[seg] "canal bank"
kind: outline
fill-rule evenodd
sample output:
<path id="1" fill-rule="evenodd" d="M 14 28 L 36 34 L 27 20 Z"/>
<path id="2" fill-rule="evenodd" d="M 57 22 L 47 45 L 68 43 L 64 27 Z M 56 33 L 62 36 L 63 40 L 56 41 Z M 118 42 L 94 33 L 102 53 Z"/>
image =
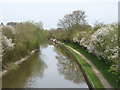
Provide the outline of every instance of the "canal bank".
<path id="1" fill-rule="evenodd" d="M 32 56 L 35 52 L 36 50 L 37 52 L 36 48 L 35 50 L 31 51 L 30 55 L 27 56 L 23 58 L 22 59 L 15 62 L 14 62 L 12 66 L 8 67 L 10 69 L 6 70 L 4 70 L 0 73 L 0 77 L 1 79 L 4 75 L 8 74 L 11 70 L 13 70 L 18 67 L 18 65 L 22 64 L 23 63 L 27 60 L 28 60 L 28 58 Z"/>
<path id="2" fill-rule="evenodd" d="M 115 86 L 114 88 L 110 85 L 113 85 L 111 83 L 108 79 L 111 75 L 112 74 L 111 73 L 107 71 L 103 62 L 102 64 L 101 61 L 96 61 L 99 59 L 94 58 L 94 56 L 89 54 L 79 46 L 75 45 L 76 44 L 68 43 L 66 42 L 65 44 L 68 49 L 76 56 L 84 67 L 87 73 L 90 77 L 96 89 L 97 88 L 110 88 L 115 89 Z M 94 66 L 95 64 L 96 67 L 101 70 L 98 70 L 93 68 Z M 113 78 L 114 80 L 114 77 L 112 78 L 111 76 L 111 80 L 112 81 Z M 93 65 L 92 66 L 91 61 L 93 63 L 94 65 Z M 103 75 L 106 74 L 104 77 L 102 75 L 103 73 Z M 107 78 L 105 76 L 109 76 Z M 115 81 L 112 82 L 113 83 L 115 83 Z M 83 55 L 79 54 L 82 53 Z M 84 58 L 87 57 L 88 59 Z M 89 58 L 91 60 L 88 60 Z M 104 71 L 106 72 L 104 73 L 103 71 Z M 110 73 L 110 74 L 108 74 L 106 73 Z M 85 57 L 82 56 L 84 55 Z M 90 65 L 89 63 L 90 61 Z M 103 69 L 102 71 L 101 69 Z M 101 72 L 102 74 L 100 74 Z"/>
<path id="3" fill-rule="evenodd" d="M 82 65 L 89 76 L 93 83 L 95 88 L 98 89 L 96 88 L 100 89 L 98 88 L 104 88 L 102 84 L 98 78 L 95 74 L 90 65 L 86 62 L 85 61 L 83 58 L 71 49 L 67 47 L 67 45 L 63 43 L 60 44 L 64 44 L 62 45 L 66 46 L 66 48 L 67 48 L 77 57 L 75 58 L 79 58 L 78 59 Z"/>
<path id="4" fill-rule="evenodd" d="M 72 51 L 73 49 L 73 52 L 77 53 L 79 55 L 90 65 L 92 69 L 95 73 L 96 75 L 99 79 L 104 87 L 105 88 L 113 88 L 110 84 L 104 77 L 102 74 L 92 62 L 89 61 L 91 60 L 89 60 L 83 55 L 74 49 L 69 46 L 67 47 L 70 48 Z"/>
<path id="5" fill-rule="evenodd" d="M 58 43 L 56 44 L 62 48 L 72 56 L 77 64 L 81 70 L 84 77 L 90 90 L 95 90 L 94 86 L 91 80 L 90 81 L 90 77 L 89 77 L 81 64 L 74 54 L 64 45 L 60 43 Z"/>

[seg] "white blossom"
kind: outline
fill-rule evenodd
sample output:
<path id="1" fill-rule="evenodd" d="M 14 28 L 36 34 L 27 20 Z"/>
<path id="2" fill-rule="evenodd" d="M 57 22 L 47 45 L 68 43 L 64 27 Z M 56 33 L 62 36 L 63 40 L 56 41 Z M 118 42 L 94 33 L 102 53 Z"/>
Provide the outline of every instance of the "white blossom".
<path id="1" fill-rule="evenodd" d="M 5 29 L 3 30 L 9 30 L 14 34 L 16 34 L 16 31 L 14 27 L 10 25 L 4 25 L 3 29 L 4 27 Z"/>
<path id="2" fill-rule="evenodd" d="M 118 56 L 118 35 L 116 27 L 117 29 L 117 25 L 115 24 L 108 24 L 110 25 L 106 25 L 102 27 L 96 31 L 92 33 L 90 34 L 92 35 L 86 36 L 82 36 L 84 37 L 79 40 L 76 38 L 78 37 L 74 38 L 75 43 L 76 42 L 77 42 L 82 46 L 86 47 L 89 53 L 93 53 L 97 56 L 99 57 L 97 58 L 101 57 L 108 60 L 115 62 L 117 62 Z M 82 31 L 81 33 L 83 33 Z M 80 33 L 79 35 L 81 35 Z"/>
<path id="3" fill-rule="evenodd" d="M 2 41 L 6 47 L 7 49 L 11 49 L 9 48 L 13 49 L 15 44 L 13 43 L 11 38 L 7 38 L 7 36 L 2 36 Z"/>
<path id="4" fill-rule="evenodd" d="M 6 48 L 6 51 L 8 49 L 9 50 L 13 50 L 15 43 L 12 42 L 14 41 L 10 38 L 9 38 L 2 33 L 4 29 L 5 30 L 9 30 L 14 34 L 15 34 L 15 30 L 14 27 L 7 25 L 3 26 L 0 26 L 1 28 L 1 34 L 2 32 L 1 38 L 1 42 L 2 46 L 1 44 L 3 50 L 2 50 L 3 52 Z"/>

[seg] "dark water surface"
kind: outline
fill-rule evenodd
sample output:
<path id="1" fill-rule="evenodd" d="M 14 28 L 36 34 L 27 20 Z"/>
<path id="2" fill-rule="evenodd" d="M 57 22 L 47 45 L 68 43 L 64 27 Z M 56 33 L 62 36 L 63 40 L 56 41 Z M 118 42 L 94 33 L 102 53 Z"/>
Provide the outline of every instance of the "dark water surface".
<path id="1" fill-rule="evenodd" d="M 88 87 L 85 81 L 81 71 L 80 70 L 77 65 L 74 61 L 72 57 L 63 49 L 59 47 L 57 47 L 53 45 L 45 45 L 47 46 L 42 46 L 40 47 L 40 51 L 36 52 L 30 59 L 21 65 L 20 66 L 17 70 L 11 72 L 3 77 L 2 82 L 3 89 L 4 88 L 88 88 Z"/>

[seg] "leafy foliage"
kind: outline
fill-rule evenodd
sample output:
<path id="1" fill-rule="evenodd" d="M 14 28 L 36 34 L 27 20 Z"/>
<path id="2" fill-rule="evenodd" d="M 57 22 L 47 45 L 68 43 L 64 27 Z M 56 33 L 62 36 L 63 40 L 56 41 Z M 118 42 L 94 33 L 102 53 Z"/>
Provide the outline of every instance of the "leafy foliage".
<path id="1" fill-rule="evenodd" d="M 3 51 L 4 49 L 3 54 L 3 66 L 9 64 L 7 63 L 13 62 L 20 59 L 21 58 L 27 55 L 33 50 L 39 48 L 39 45 L 44 41 L 47 36 L 47 31 L 43 30 L 42 25 L 41 23 L 28 22 L 25 22 L 21 23 L 16 24 L 18 25 L 12 26 L 7 25 L 3 26 L 2 31 L 3 34 L 2 39 L 3 37 L 2 41 Z"/>

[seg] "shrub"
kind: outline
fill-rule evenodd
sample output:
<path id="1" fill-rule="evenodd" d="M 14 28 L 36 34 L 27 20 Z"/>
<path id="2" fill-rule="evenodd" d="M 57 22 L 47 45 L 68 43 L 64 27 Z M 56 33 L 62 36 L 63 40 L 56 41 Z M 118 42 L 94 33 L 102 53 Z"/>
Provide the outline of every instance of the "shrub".
<path id="1" fill-rule="evenodd" d="M 39 48 L 40 43 L 41 43 L 45 40 L 47 31 L 44 31 L 42 27 L 41 23 L 28 22 L 24 22 L 22 23 L 18 23 L 18 24 L 14 26 L 6 25 L 2 27 L 2 46 L 4 51 L 3 52 L 3 67 L 5 64 L 9 64 L 8 63 L 16 61 L 27 55 L 33 50 L 37 48 Z"/>

